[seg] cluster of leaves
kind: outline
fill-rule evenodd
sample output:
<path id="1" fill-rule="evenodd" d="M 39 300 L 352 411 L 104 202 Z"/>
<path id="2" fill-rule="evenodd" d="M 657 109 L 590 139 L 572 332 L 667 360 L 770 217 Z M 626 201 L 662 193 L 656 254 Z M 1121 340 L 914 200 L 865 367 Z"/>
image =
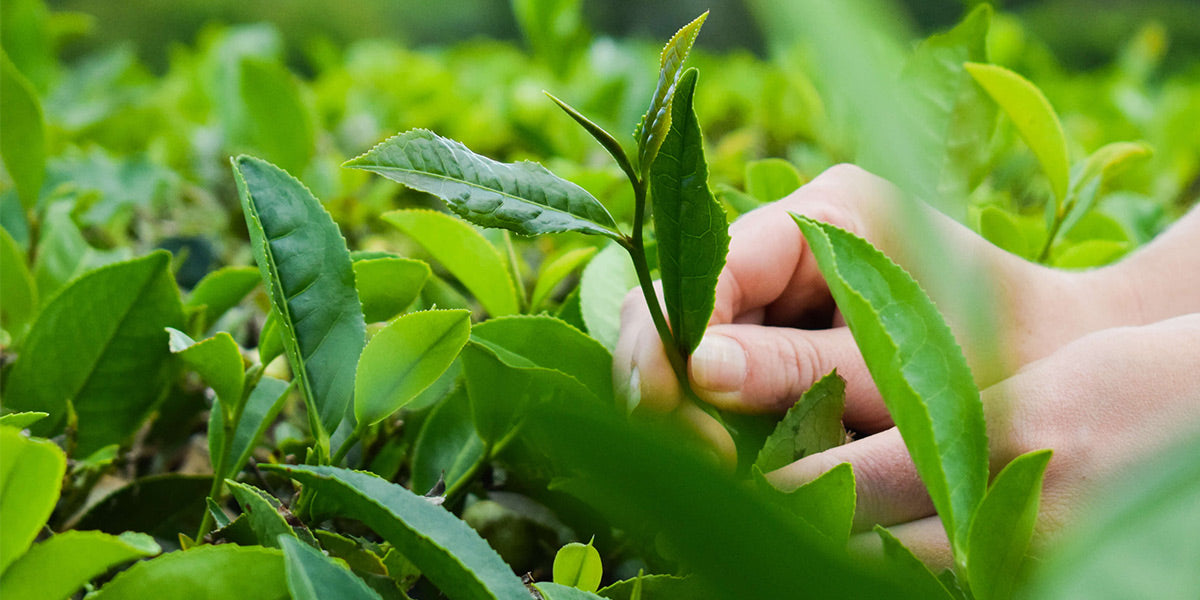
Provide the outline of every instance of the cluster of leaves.
<path id="1" fill-rule="evenodd" d="M 637 285 L 657 309 L 653 278 L 664 282 L 654 321 L 685 389 L 685 360 L 704 334 L 728 243 L 727 217 L 785 195 L 831 162 L 858 152 L 804 74 L 806 50 L 786 50 L 774 64 L 739 55 L 692 57 L 711 83 L 700 87 L 696 69 L 683 69 L 705 16 L 682 28 L 659 55 L 636 44 L 584 43 L 578 2 L 514 2 L 537 58 L 491 41 L 424 53 L 372 41 L 345 50 L 309 49 L 318 76 L 303 82 L 289 72 L 277 34 L 265 26 L 210 30 L 194 50 L 180 48 L 166 77 L 154 79 L 125 51 L 110 52 L 65 70 L 53 59 L 56 36 L 87 25 L 76 15 L 50 14 L 38 1 L 4 3 L 2 156 L 11 183 L 2 194 L 3 415 L 0 419 L 0 587 L 5 595 L 64 598 L 95 585 L 99 598 L 136 597 L 148 588 L 209 596 L 400 598 L 672 598 L 858 595 L 1003 598 L 1020 582 L 1048 452 L 1019 456 L 990 482 L 980 396 L 962 354 L 933 305 L 910 277 L 866 242 L 824 224 L 797 218 L 918 466 L 952 543 L 956 569 L 935 575 L 883 528 L 884 561 L 863 563 L 846 552 L 855 503 L 853 473 L 847 464 L 788 494 L 773 488 L 761 474 L 842 441 L 842 381 L 832 373 L 809 390 L 777 424 L 746 428 L 716 412 L 740 444 L 737 474 L 705 461 L 670 424 L 630 422 L 616 409 L 610 367 L 621 297 Z M 956 197 L 984 236 L 1017 253 L 1061 266 L 1090 266 L 1114 259 L 1160 227 L 1174 200 L 1110 192 L 1126 183 L 1116 171 L 1149 153 L 1141 142 L 1108 144 L 1070 168 L 1067 136 L 1040 90 L 987 58 L 991 12 L 985 6 L 915 49 L 906 72 L 945 126 L 922 158 L 938 176 L 930 194 Z M 554 156 L 548 164 L 496 161 L 424 128 L 394 136 L 338 168 L 380 136 L 380 123 L 428 126 L 495 157 Z M 1003 187 L 1032 153 L 1049 191 Z M 1200 169 L 1193 157 L 1155 183 L 1171 195 Z M 633 152 L 598 123 L 636 122 Z M 647 86 L 641 59 L 657 58 L 658 84 Z M 531 87 L 583 99 L 584 113 Z M 453 213 L 486 231 L 429 206 L 429 195 L 441 198 Z M 901 317 L 881 319 L 884 307 L 899 304 Z M 111 568 L 150 556 L 116 575 Z M 513 573 L 532 571 L 532 588 Z M 1002 111 L 1014 126 L 995 126 Z"/>

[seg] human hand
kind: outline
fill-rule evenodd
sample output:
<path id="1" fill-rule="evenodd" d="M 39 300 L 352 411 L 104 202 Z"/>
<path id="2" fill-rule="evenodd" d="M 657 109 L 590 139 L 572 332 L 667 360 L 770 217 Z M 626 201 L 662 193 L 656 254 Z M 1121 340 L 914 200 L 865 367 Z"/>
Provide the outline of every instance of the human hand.
<path id="1" fill-rule="evenodd" d="M 1030 364 L 1011 377 L 982 391 L 982 398 L 987 422 L 992 473 L 998 472 L 1009 460 L 1026 452 L 1046 448 L 1054 449 L 1045 477 L 1034 547 L 1042 545 L 1089 505 L 1095 485 L 1143 461 L 1185 435 L 1200 431 L 1200 369 L 1196 369 L 1200 350 L 1200 312 L 1141 327 L 1116 328 L 1087 335 Z M 855 529 L 860 531 L 881 523 L 929 564 L 940 568 L 953 565 L 949 544 L 933 505 L 897 430 L 892 429 L 802 459 L 767 475 L 776 486 L 789 491 L 840 463 L 849 462 L 854 466 L 857 496 Z M 854 546 L 878 546 L 878 538 L 870 533 L 856 537 Z"/>

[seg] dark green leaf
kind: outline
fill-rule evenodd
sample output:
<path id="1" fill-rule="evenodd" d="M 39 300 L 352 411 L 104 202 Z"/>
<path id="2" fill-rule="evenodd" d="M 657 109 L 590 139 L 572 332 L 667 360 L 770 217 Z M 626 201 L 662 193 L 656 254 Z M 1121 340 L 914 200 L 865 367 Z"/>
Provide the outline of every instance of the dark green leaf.
<path id="1" fill-rule="evenodd" d="M 353 380 L 358 359 L 365 344 L 365 324 L 354 284 L 354 275 L 350 257 L 337 226 L 316 198 L 298 181 L 283 171 L 259 159 L 243 156 L 232 161 L 255 257 L 268 290 L 272 307 L 278 315 L 283 344 L 309 411 L 310 423 L 320 446 L 327 443 L 327 435 L 335 430 L 347 412 L 353 391 Z"/>
<path id="2" fill-rule="evenodd" d="M 653 574 L 655 575 L 640 575 L 636 578 L 620 581 L 599 590 L 597 594 L 611 600 L 711 600 L 715 597 L 703 586 L 695 576 L 682 577 L 670 575 Z M 634 590 L 640 591 L 640 597 Z"/>
<path id="3" fill-rule="evenodd" d="M 531 296 L 530 307 L 530 312 L 537 313 L 567 276 L 587 263 L 597 252 L 596 247 L 584 247 L 567 251 L 543 264 Z"/>
<path id="4" fill-rule="evenodd" d="M 35 545 L 3 573 L 0 584 L 6 595 L 15 598 L 37 598 L 45 600 L 65 600 L 81 588 L 90 580 L 104 573 L 112 567 L 137 559 L 156 555 L 162 550 L 152 537 L 141 533 L 129 532 L 116 536 L 92 531 L 67 531 Z"/>
<path id="5" fill-rule="evenodd" d="M 285 580 L 283 554 L 278 550 L 259 547 L 246 547 L 233 544 L 200 546 L 186 551 L 173 552 L 137 564 L 120 574 L 90 597 L 96 600 L 143 600 L 150 591 L 157 596 L 195 600 L 224 600 L 230 598 L 253 598 L 257 600 L 288 600 L 290 596 Z"/>
<path id="6" fill-rule="evenodd" d="M 621 236 L 612 217 L 601 203 L 580 187 L 556 176 L 539 164 L 531 162 L 501 163 L 474 153 L 460 143 L 439 136 L 429 131 L 417 129 L 401 134 L 384 141 L 365 154 L 347 162 L 346 166 L 372 171 L 415 189 L 439 196 L 458 215 L 479 226 L 504 228 L 526 235 L 573 231 L 607 236 L 619 240 Z"/>
<path id="7" fill-rule="evenodd" d="M 16 339 L 23 337 L 26 326 L 35 315 L 38 307 L 37 292 L 33 277 L 26 263 L 25 254 L 16 243 L 6 229 L 0 228 L 0 325 Z"/>
<path id="8" fill-rule="evenodd" d="M 839 544 L 844 545 L 850 536 L 856 504 L 855 478 L 850 463 L 842 463 L 811 481 L 787 493 L 774 487 L 756 466 L 751 468 L 751 476 L 757 489 L 793 515 L 801 519 Z"/>
<path id="9" fill-rule="evenodd" d="M 51 441 L 30 439 L 14 428 L 0 425 L 0 511 L 4 520 L 0 535 L 0 573 L 23 554 L 46 523 L 57 502 L 67 460 L 61 450 Z"/>
<path id="10" fill-rule="evenodd" d="M 5 125 L 0 130 L 0 156 L 3 160 L 5 169 L 12 178 L 23 206 L 28 209 L 37 203 L 45 171 L 45 132 L 41 105 L 32 86 L 9 59 L 8 54 L 0 54 L 0 114 Z"/>
<path id="11" fill-rule="evenodd" d="M 677 31 L 668 42 L 661 53 L 659 77 L 650 105 L 635 131 L 634 136 L 637 140 L 639 169 L 643 175 L 649 172 L 672 125 L 673 114 L 672 101 L 677 89 L 683 65 L 702 26 L 708 15 L 707 11 Z"/>
<path id="12" fill-rule="evenodd" d="M 333 598 L 352 600 L 381 600 L 381 597 L 350 571 L 337 564 L 319 550 L 303 543 L 293 537 L 281 535 L 278 542 L 284 550 L 287 582 L 293 600 L 320 600 Z"/>
<path id="13" fill-rule="evenodd" d="M 621 144 L 608 132 L 572 107 L 548 92 L 543 92 L 580 125 L 602 145 L 616 161 L 618 165 L 631 181 L 637 183 L 638 177 Z"/>
<path id="14" fill-rule="evenodd" d="M 385 213 L 382 218 L 400 229 L 416 241 L 464 285 L 492 317 L 520 312 L 517 292 L 504 258 L 479 232 L 469 225 L 444 213 L 425 210 L 403 210 Z"/>
<path id="15" fill-rule="evenodd" d="M 411 487 L 415 492 L 423 494 L 432 489 L 440 477 L 444 478 L 447 488 L 456 488 L 461 485 L 460 480 L 471 472 L 473 466 L 484 459 L 483 443 L 476 431 L 472 419 L 471 407 L 465 386 L 460 386 L 439 404 L 424 421 L 413 450 Z"/>
<path id="16" fill-rule="evenodd" d="M 429 265 L 419 260 L 395 257 L 382 257 L 372 259 L 356 260 L 353 264 L 358 295 L 362 303 L 364 317 L 367 322 L 387 321 L 401 313 L 419 296 L 420 292 L 431 273 Z"/>
<path id="17" fill-rule="evenodd" d="M 728 228 L 724 211 L 708 188 L 708 172 L 704 157 L 701 130 L 692 104 L 697 71 L 690 69 L 680 78 L 672 110 L 671 124 L 650 173 L 654 221 L 664 298 L 673 334 L 681 354 L 688 356 L 700 342 L 713 310 L 717 278 L 724 265 L 729 243 Z"/>
<path id="18" fill-rule="evenodd" d="M 880 525 L 876 525 L 874 530 L 881 540 L 883 548 L 883 554 L 887 561 L 891 571 L 903 582 L 906 588 L 918 593 L 921 598 L 953 600 L 953 597 L 933 572 L 889 531 Z"/>
<path id="19" fill-rule="evenodd" d="M 281 505 L 275 498 L 257 488 L 231 480 L 226 480 L 226 484 L 240 506 L 259 545 L 270 547 L 281 547 L 280 536 L 286 536 L 299 540 L 299 536 L 280 511 Z M 316 541 L 305 528 L 306 541 L 314 545 Z"/>
<path id="20" fill-rule="evenodd" d="M 261 282 L 261 276 L 257 268 L 245 266 L 233 266 L 222 268 L 205 275 L 192 290 L 185 303 L 185 307 L 192 308 L 205 307 L 205 326 L 209 327 L 215 323 L 219 317 L 236 305 Z"/>
<path id="21" fill-rule="evenodd" d="M 156 252 L 142 258 L 98 269 L 76 280 L 45 307 L 32 326 L 19 359 L 11 370 L 5 400 L 9 410 L 41 410 L 52 416 L 33 426 L 34 433 L 51 434 L 61 431 L 66 423 L 68 400 L 78 415 L 77 453 L 84 456 L 105 445 L 122 442 L 137 430 L 162 398 L 171 367 L 165 327 L 182 327 L 183 317 L 179 292 L 168 270 L 170 255 L 165 252 Z"/>
<path id="22" fill-rule="evenodd" d="M 410 313 L 396 319 L 375 335 L 367 345 L 360 359 L 355 384 L 355 414 L 361 427 L 375 424 L 413 400 L 422 391 L 437 380 L 455 359 L 469 338 L 471 329 L 469 312 L 464 310 L 434 310 Z"/>
<path id="23" fill-rule="evenodd" d="M 322 504 L 335 514 L 361 521 L 393 545 L 416 565 L 424 575 L 446 595 L 454 599 L 481 599 L 528 600 L 528 594 L 521 582 L 486 543 L 469 527 L 446 510 L 403 488 L 370 474 L 329 467 L 271 465 L 267 468 L 285 473 L 320 496 Z"/>
<path id="24" fill-rule="evenodd" d="M 803 182 L 802 176 L 790 162 L 779 158 L 768 158 L 747 162 L 745 169 L 745 188 L 747 193 L 761 202 L 774 202 L 790 194 L 801 186 Z"/>
<path id="25" fill-rule="evenodd" d="M 552 569 L 554 583 L 579 589 L 588 592 L 593 592 L 597 591 L 603 572 L 603 567 L 599 553 L 590 541 L 587 545 L 576 542 L 572 542 L 559 549 L 555 556 Z"/>
<path id="26" fill-rule="evenodd" d="M 175 539 L 179 532 L 195 533 L 206 507 L 205 499 L 212 484 L 212 477 L 170 473 L 149 476 L 135 480 L 104 497 L 88 510 L 75 524 L 75 528 L 83 530 L 93 529 L 115 534 L 127 531 L 139 531 L 149 533 L 163 539 Z"/>
<path id="27" fill-rule="evenodd" d="M 841 420 L 845 402 L 845 382 L 834 370 L 812 385 L 788 411 L 765 442 L 754 463 L 763 473 L 776 470 L 810 454 L 817 453 L 842 444 L 845 439 L 845 431 Z"/>
<path id="28" fill-rule="evenodd" d="M 1021 455 L 1014 459 L 997 475 L 974 516 L 968 540 L 968 577 L 973 595 L 979 600 L 1005 599 L 1011 597 L 1029 546 L 1037 519 L 1044 473 L 1052 454 L 1050 450 L 1042 450 Z"/>
<path id="29" fill-rule="evenodd" d="M 573 586 L 561 584 L 557 582 L 544 582 L 534 585 L 545 600 L 595 600 L 604 598 L 592 592 L 595 590 L 584 590 Z"/>
<path id="30" fill-rule="evenodd" d="M 229 445 L 232 462 L 227 462 L 222 477 L 231 477 L 240 471 L 249 459 L 256 445 L 271 425 L 282 408 L 290 387 L 289 383 L 267 376 L 263 376 L 256 387 L 252 390 L 243 408 L 242 413 L 235 427 L 234 436 Z"/>
<path id="31" fill-rule="evenodd" d="M 865 362 L 931 496 L 960 564 L 965 562 L 967 527 L 985 491 L 989 470 L 987 438 L 980 395 L 964 357 L 951 332 L 927 295 L 906 272 L 862 239 L 830 225 L 793 215 L 804 235 L 833 296 L 863 354 Z"/>

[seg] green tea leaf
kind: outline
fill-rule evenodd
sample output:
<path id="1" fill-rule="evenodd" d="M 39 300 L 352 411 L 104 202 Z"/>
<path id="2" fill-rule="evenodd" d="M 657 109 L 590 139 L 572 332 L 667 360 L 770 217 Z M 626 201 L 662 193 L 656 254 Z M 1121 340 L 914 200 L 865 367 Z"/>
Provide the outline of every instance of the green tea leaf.
<path id="1" fill-rule="evenodd" d="M 226 312 L 244 299 L 262 280 L 258 268 L 249 266 L 230 266 L 213 271 L 204 276 L 192 290 L 184 304 L 185 308 L 197 308 L 203 306 L 205 310 L 205 326 L 210 327 Z"/>
<path id="2" fill-rule="evenodd" d="M 362 304 L 364 316 L 367 322 L 387 321 L 404 311 L 420 294 L 421 290 L 431 274 L 430 266 L 423 261 L 397 257 L 384 257 L 354 261 L 353 266 L 358 294 Z"/>
<path id="3" fill-rule="evenodd" d="M 557 75 L 564 76 L 574 61 L 587 46 L 588 36 L 583 17 L 582 0 L 513 0 L 512 5 L 514 14 L 523 34 L 537 57 L 549 65 Z"/>
<path id="4" fill-rule="evenodd" d="M 280 329 L 279 316 L 274 310 L 270 310 L 267 314 L 259 333 L 258 346 L 259 360 L 262 365 L 268 365 L 284 353 L 283 340 L 283 334 Z"/>
<path id="5" fill-rule="evenodd" d="M 432 194 L 444 200 L 455 213 L 472 223 L 485 227 L 500 227 L 525 235 L 573 231 L 606 236 L 618 240 L 622 238 L 612 217 L 601 203 L 580 187 L 556 176 L 539 164 L 531 162 L 501 163 L 474 153 L 460 143 L 439 136 L 429 131 L 417 129 L 401 134 L 384 141 L 368 152 L 347 162 L 344 166 L 372 171 L 412 188 Z"/>
<path id="6" fill-rule="evenodd" d="M 1076 165 L 1072 172 L 1072 178 L 1069 195 L 1072 199 L 1070 208 L 1058 232 L 1058 237 L 1063 238 L 1071 234 L 1076 226 L 1089 214 L 1102 190 L 1111 178 L 1128 168 L 1131 164 L 1149 157 L 1153 153 L 1150 146 L 1141 142 L 1115 142 L 1102 147 L 1091 154 L 1086 161 Z"/>
<path id="7" fill-rule="evenodd" d="M 638 286 L 636 271 L 625 249 L 617 243 L 610 243 L 595 256 L 584 269 L 580 283 L 580 311 L 588 333 L 610 351 L 615 349 L 620 329 L 620 311 L 624 298 L 630 290 Z"/>
<path id="8" fill-rule="evenodd" d="M 713 310 L 717 277 L 724 266 L 729 242 L 728 227 L 723 209 L 708 188 L 708 172 L 704 157 L 701 130 L 692 104 L 697 72 L 690 68 L 680 79 L 672 109 L 671 123 L 650 173 L 654 221 L 664 298 L 673 334 L 681 354 L 688 356 L 700 342 Z"/>
<path id="9" fill-rule="evenodd" d="M 291 385 L 287 382 L 264 375 L 248 397 L 234 431 L 234 435 L 229 447 L 230 451 L 224 472 L 217 476 L 230 477 L 236 475 L 248 461 L 254 449 L 283 407 Z"/>
<path id="10" fill-rule="evenodd" d="M 778 158 L 767 158 L 747 162 L 745 169 L 745 186 L 746 192 L 761 202 L 774 202 L 790 194 L 800 187 L 804 182 L 803 178 L 793 165 L 786 160 Z"/>
<path id="11" fill-rule="evenodd" d="M 661 146 L 664 142 L 672 125 L 673 114 L 672 103 L 680 78 L 683 63 L 686 59 L 701 28 L 708 15 L 707 11 L 677 31 L 668 42 L 661 53 L 659 77 L 649 108 L 639 123 L 634 133 L 638 149 L 638 167 L 643 175 L 649 173 Z"/>
<path id="12" fill-rule="evenodd" d="M 46 600 L 65 600 L 91 580 L 115 566 L 134 560 L 159 554 L 161 549 L 151 536 L 142 533 L 128 532 L 117 536 L 91 531 L 66 531 L 35 545 L 3 573 L 0 584 L 6 595 L 16 598 L 38 598 Z"/>
<path id="13" fill-rule="evenodd" d="M 37 244 L 33 273 L 40 302 L 44 304 L 51 300 L 65 284 L 96 268 L 131 258 L 130 248 L 119 248 L 103 252 L 90 246 L 71 216 L 72 202 L 59 202 L 47 207 L 41 226 L 40 238 Z"/>
<path id="14" fill-rule="evenodd" d="M 141 531 L 165 539 L 175 539 L 179 532 L 195 533 L 206 507 L 205 499 L 212 483 L 212 477 L 206 476 L 167 473 L 139 478 L 110 493 L 88 509 L 75 525 L 76 530 L 98 530 L 115 535 L 127 531 Z"/>
<path id="15" fill-rule="evenodd" d="M 968 62 L 963 67 L 1006 113 L 1038 160 L 1047 178 L 1060 210 L 1067 197 L 1070 167 L 1066 143 L 1062 127 L 1054 110 L 1040 89 L 1023 77 L 1001 66 Z"/>
<path id="16" fill-rule="evenodd" d="M 66 456 L 54 443 L 46 440 L 30 439 L 13 427 L 1 426 L 0 431 L 0 512 L 4 517 L 3 526 L 0 530 L 0 573 L 4 571 L 26 551 L 50 516 L 58 499 L 66 466 Z"/>
<path id="17" fill-rule="evenodd" d="M 336 563 L 317 549 L 303 543 L 293 537 L 281 535 L 278 541 L 284 552 L 287 584 L 294 600 L 319 600 L 331 598 L 354 600 L 382 600 L 380 596 L 350 571 Z"/>
<path id="18" fill-rule="evenodd" d="M 486 342 L 519 356 L 537 368 L 554 370 L 573 377 L 598 398 L 605 400 L 612 398 L 611 354 L 595 340 L 561 320 L 547 315 L 513 316 L 491 319 L 475 326 L 472 331 L 473 340 Z"/>
<path id="19" fill-rule="evenodd" d="M 753 464 L 764 472 L 776 470 L 810 454 L 817 453 L 842 444 L 845 440 L 845 432 L 841 420 L 845 402 L 845 382 L 834 370 L 814 383 L 787 412 L 767 439 Z"/>
<path id="20" fill-rule="evenodd" d="M 883 547 L 883 553 L 891 570 L 903 583 L 905 588 L 917 592 L 922 598 L 953 600 L 953 597 L 933 572 L 889 531 L 881 525 L 876 525 L 874 530 L 881 540 Z"/>
<path id="21" fill-rule="evenodd" d="M 0 228 L 0 325 L 18 340 L 22 337 L 26 326 L 35 315 L 38 307 L 37 292 L 33 277 L 25 261 L 25 254 L 16 243 L 6 229 Z"/>
<path id="22" fill-rule="evenodd" d="M 207 384 L 211 387 L 223 404 L 231 410 L 240 404 L 244 382 L 244 366 L 240 349 L 228 332 L 221 332 L 200 342 L 196 342 L 181 331 L 171 328 L 166 328 L 169 338 L 169 348 L 172 353 L 180 356 L 188 367 L 198 373 Z"/>
<path id="23" fill-rule="evenodd" d="M 844 545 L 850 537 L 856 504 L 855 478 L 850 463 L 842 463 L 822 474 L 817 478 L 787 493 L 776 488 L 766 478 L 757 466 L 751 466 L 751 476 L 756 488 L 792 514 L 801 519 L 840 545 Z"/>
<path id="24" fill-rule="evenodd" d="M 245 118 L 241 123 L 245 128 L 244 134 L 251 146 L 269 161 L 292 173 L 303 173 L 314 150 L 314 136 L 312 122 L 305 104 L 300 97 L 300 90 L 291 73 L 280 63 L 245 57 L 239 64 L 239 86 L 240 99 L 245 109 Z"/>
<path id="25" fill-rule="evenodd" d="M 335 514 L 361 521 L 390 543 L 420 569 L 421 573 L 443 593 L 453 599 L 474 599 L 528 600 L 528 591 L 491 547 L 463 522 L 444 509 L 401 487 L 370 474 L 329 467 L 271 465 L 262 468 L 282 472 L 320 495 L 322 504 Z"/>
<path id="26" fill-rule="evenodd" d="M 588 262 L 597 252 L 597 247 L 584 247 L 574 249 L 566 252 L 545 263 L 541 269 L 531 297 L 530 311 L 536 313 L 565 278 Z"/>
<path id="27" fill-rule="evenodd" d="M 122 442 L 136 431 L 163 397 L 163 389 L 169 382 L 171 364 L 164 327 L 182 328 L 183 316 L 179 293 L 169 271 L 170 254 L 159 250 L 145 257 L 95 270 L 74 281 L 44 308 L 32 326 L 22 352 L 10 374 L 4 402 L 9 410 L 40 410 L 51 415 L 31 428 L 40 436 L 61 432 L 66 422 L 68 400 L 78 415 L 77 454 L 86 455 L 105 445 Z"/>
<path id="28" fill-rule="evenodd" d="M 0 416 L 0 425 L 11 427 L 18 430 L 26 428 L 32 424 L 49 416 L 48 413 L 37 411 L 32 411 L 28 412 L 16 412 L 7 414 Z"/>
<path id="29" fill-rule="evenodd" d="M 355 414 L 361 427 L 375 424 L 413 400 L 422 391 L 435 381 L 449 367 L 469 338 L 471 329 L 469 312 L 464 310 L 435 310 L 410 313 L 398 318 L 377 333 L 366 346 L 360 359 L 355 384 Z"/>
<path id="30" fill-rule="evenodd" d="M 603 572 L 603 567 L 599 553 L 590 541 L 587 545 L 573 541 L 559 549 L 554 558 L 552 570 L 554 583 L 590 592 L 594 592 L 598 590 Z"/>
<path id="31" fill-rule="evenodd" d="M 520 312 L 516 288 L 503 256 L 480 233 L 469 225 L 444 213 L 427 210 L 403 210 L 386 213 L 381 218 L 400 229 L 416 241 L 464 285 L 492 317 Z"/>
<path id="32" fill-rule="evenodd" d="M 280 511 L 281 505 L 275 498 L 257 488 L 231 480 L 226 480 L 225 483 L 240 506 L 259 545 L 270 547 L 282 548 L 280 536 L 289 536 L 299 541 L 300 537 Z M 316 540 L 304 529 L 311 544 L 316 544 Z"/>
<path id="33" fill-rule="evenodd" d="M 353 380 L 358 359 L 365 344 L 365 324 L 354 284 L 354 275 L 350 257 L 337 226 L 316 198 L 298 181 L 283 171 L 259 159 L 242 156 L 232 162 L 255 257 L 268 290 L 272 307 L 278 315 L 283 344 L 308 409 L 310 422 L 319 447 L 327 444 L 326 436 L 335 430 L 347 412 L 353 390 Z"/>
<path id="34" fill-rule="evenodd" d="M 1012 213 L 994 206 L 987 206 L 980 211 L 979 233 L 986 239 L 1001 248 L 1026 259 L 1032 259 L 1032 255 L 1036 252 L 1027 238 L 1021 225 Z"/>
<path id="35" fill-rule="evenodd" d="M 934 304 L 910 276 L 866 241 L 833 226 L 793 215 L 864 357 L 869 370 L 925 484 L 947 532 L 956 559 L 961 565 L 965 560 L 967 527 L 985 492 L 989 470 L 987 438 L 979 393 L 963 354 Z"/>
<path id="36" fill-rule="evenodd" d="M 543 92 L 580 125 L 602 145 L 616 161 L 618 165 L 627 176 L 631 182 L 638 182 L 637 174 L 630 162 L 621 144 L 608 132 L 572 107 L 548 92 Z"/>
<path id="37" fill-rule="evenodd" d="M 554 582 L 543 582 L 535 584 L 535 586 L 545 600 L 595 600 L 604 598 L 592 592 L 596 590 L 588 590 L 569 585 L 561 584 L 556 581 Z"/>
<path id="38" fill-rule="evenodd" d="M 5 125 L 0 130 L 0 157 L 16 188 L 22 205 L 27 209 L 34 207 L 38 200 L 45 172 L 46 148 L 43 116 L 40 102 L 33 87 L 4 53 L 0 55 L 0 117 Z"/>
<path id="39" fill-rule="evenodd" d="M 1014 459 L 997 475 L 974 516 L 970 529 L 968 551 L 968 572 L 971 590 L 978 600 L 1010 598 L 1019 576 L 1037 519 L 1044 473 L 1052 453 L 1049 449 L 1022 454 Z"/>
<path id="40" fill-rule="evenodd" d="M 432 489 L 440 477 L 444 478 L 447 489 L 458 488 L 461 480 L 471 472 L 473 466 L 484 459 L 483 441 L 476 432 L 472 419 L 471 406 L 465 386 L 460 386 L 432 410 L 422 425 L 413 450 L 411 488 L 418 493 L 425 493 Z"/>
<path id="41" fill-rule="evenodd" d="M 254 598 L 258 600 L 289 600 L 290 596 L 285 579 L 283 554 L 278 550 L 254 546 L 245 547 L 234 544 L 200 546 L 184 551 L 171 552 L 150 560 L 138 563 L 120 574 L 90 597 L 96 600 L 140 600 L 145 598 L 148 590 L 163 597 L 186 598 L 193 600 L 221 600 L 231 598 Z"/>
<path id="42" fill-rule="evenodd" d="M 1070 246 L 1064 249 L 1055 256 L 1052 263 L 1056 268 L 1065 269 L 1086 269 L 1105 265 L 1113 262 L 1132 250 L 1134 245 L 1130 242 L 1100 239 L 1094 239 L 1081 242 Z"/>

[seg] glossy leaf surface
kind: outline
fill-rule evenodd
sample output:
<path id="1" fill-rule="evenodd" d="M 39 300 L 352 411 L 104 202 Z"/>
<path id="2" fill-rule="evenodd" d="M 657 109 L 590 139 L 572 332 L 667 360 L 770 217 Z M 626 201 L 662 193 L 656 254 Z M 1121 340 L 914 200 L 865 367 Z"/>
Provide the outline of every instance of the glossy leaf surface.
<path id="1" fill-rule="evenodd" d="M 586 544 L 572 542 L 559 549 L 555 556 L 552 569 L 554 583 L 594 593 L 599 587 L 603 571 L 603 567 L 599 553 L 591 543 Z"/>
<path id="2" fill-rule="evenodd" d="M 190 308 L 204 307 L 206 327 L 211 327 L 220 316 L 236 305 L 260 284 L 262 280 L 258 269 L 251 266 L 230 266 L 216 270 L 204 276 L 192 290 L 185 302 L 185 307 Z"/>
<path id="3" fill-rule="evenodd" d="M 347 162 L 345 166 L 372 171 L 410 187 L 440 197 L 459 216 L 480 226 L 505 228 L 524 235 L 574 231 L 621 239 L 614 220 L 602 204 L 582 188 L 556 176 L 540 165 L 532 162 L 502 163 L 474 153 L 460 143 L 439 136 L 430 131 L 417 129 L 409 131 L 384 141 L 365 154 Z"/>
<path id="4" fill-rule="evenodd" d="M 403 312 L 419 295 L 431 272 L 428 264 L 418 260 L 396 257 L 382 257 L 354 261 L 353 266 L 358 294 L 362 303 L 364 316 L 367 322 L 386 321 Z"/>
<path id="5" fill-rule="evenodd" d="M 137 559 L 156 555 L 162 550 L 150 535 L 128 531 L 118 536 L 93 531 L 66 531 L 35 545 L 5 571 L 0 579 L 0 589 L 15 598 L 38 598 L 46 600 L 65 600 L 94 578 L 103 574 L 112 567 Z"/>
<path id="6" fill-rule="evenodd" d="M 0 431 L 0 511 L 4 516 L 3 526 L 0 530 L 0 573 L 23 554 L 36 537 L 50 516 L 58 499 L 62 479 L 66 466 L 66 456 L 53 442 L 28 438 L 13 427 L 1 426 Z"/>
<path id="7" fill-rule="evenodd" d="M 119 574 L 90 598 L 97 600 L 142 600 L 149 594 L 193 600 L 222 600 L 230 598 L 254 598 L 258 600 L 286 600 L 290 598 L 285 579 L 283 555 L 279 550 L 253 546 L 248 547 L 230 544 L 200 546 L 186 551 L 172 552 L 138 564 Z"/>
<path id="8" fill-rule="evenodd" d="M 708 15 L 707 11 L 677 31 L 667 43 L 660 55 L 659 78 L 649 107 L 634 133 L 638 147 L 638 166 L 643 176 L 649 172 L 672 125 L 672 104 L 684 63 L 702 26 Z"/>
<path id="9" fill-rule="evenodd" d="M 226 407 L 236 407 L 241 401 L 244 379 L 243 360 L 238 346 L 228 332 L 221 332 L 198 343 L 179 330 L 167 328 L 170 351 L 181 358 L 187 366 L 199 374 Z"/>

